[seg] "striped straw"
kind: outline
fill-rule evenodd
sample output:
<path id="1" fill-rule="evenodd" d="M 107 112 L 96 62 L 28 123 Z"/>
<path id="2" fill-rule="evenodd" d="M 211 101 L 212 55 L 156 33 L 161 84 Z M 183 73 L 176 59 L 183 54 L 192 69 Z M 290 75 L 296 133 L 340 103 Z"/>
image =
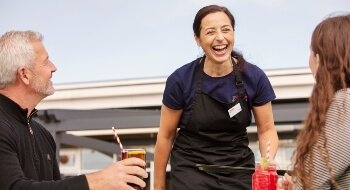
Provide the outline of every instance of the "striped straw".
<path id="1" fill-rule="evenodd" d="M 116 131 L 114 127 L 112 127 L 112 129 L 114 133 L 118 143 L 120 147 L 121 151 L 124 151 L 124 149 L 120 140 Z"/>
<path id="2" fill-rule="evenodd" d="M 268 141 L 267 152 L 267 157 L 266 155 L 267 160 L 269 160 L 270 146 L 270 141 Z"/>

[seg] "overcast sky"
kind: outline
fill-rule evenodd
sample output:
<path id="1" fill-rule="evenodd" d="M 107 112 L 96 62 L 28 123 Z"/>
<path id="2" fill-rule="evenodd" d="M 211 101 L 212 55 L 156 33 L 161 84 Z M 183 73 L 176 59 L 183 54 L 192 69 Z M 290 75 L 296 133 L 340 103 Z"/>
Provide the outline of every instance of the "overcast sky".
<path id="1" fill-rule="evenodd" d="M 219 0 L 92 0 L 0 0 L 0 35 L 10 30 L 35 30 L 41 32 L 44 36 L 44 44 L 52 60 L 58 69 L 52 79 L 54 84 L 73 83 L 157 77 L 166 77 L 179 67 L 197 58 L 201 53 L 196 44 L 193 37 L 192 25 L 194 17 L 197 11 L 204 6 L 214 4 L 225 6 L 232 12 L 236 20 L 235 43 L 235 49 L 241 52 L 247 60 L 265 70 L 308 67 L 309 47 L 311 34 L 316 25 L 329 15 L 335 12 L 350 12 L 350 0 Z"/>

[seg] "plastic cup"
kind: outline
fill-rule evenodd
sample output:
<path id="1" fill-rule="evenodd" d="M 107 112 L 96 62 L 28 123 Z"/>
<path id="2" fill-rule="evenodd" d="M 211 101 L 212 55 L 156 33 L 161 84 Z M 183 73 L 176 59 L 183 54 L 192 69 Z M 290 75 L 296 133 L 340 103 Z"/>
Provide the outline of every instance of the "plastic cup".
<path id="1" fill-rule="evenodd" d="M 134 157 L 139 158 L 145 161 L 146 163 L 146 150 L 144 149 L 123 149 L 122 152 L 122 160 L 129 158 L 130 158 Z M 128 184 L 131 186 L 135 189 L 140 190 L 144 189 L 142 188 L 137 185 L 133 184 Z M 145 167 L 142 168 L 146 169 Z"/>

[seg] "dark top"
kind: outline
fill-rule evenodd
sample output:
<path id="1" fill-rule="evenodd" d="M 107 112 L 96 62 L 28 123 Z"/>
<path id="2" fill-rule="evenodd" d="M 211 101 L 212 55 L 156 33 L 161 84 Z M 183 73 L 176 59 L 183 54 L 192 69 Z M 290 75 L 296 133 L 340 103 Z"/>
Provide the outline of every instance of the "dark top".
<path id="1" fill-rule="evenodd" d="M 169 76 L 167 80 L 165 90 L 163 96 L 163 104 L 172 109 L 176 110 L 183 109 L 183 113 L 179 123 L 179 128 L 184 128 L 188 120 L 192 106 L 193 99 L 195 94 L 197 70 L 198 68 L 199 59 L 197 59 L 183 66 L 178 69 Z M 247 66 L 241 73 L 242 80 L 244 84 L 249 111 L 252 106 L 258 106 L 263 105 L 271 101 L 276 97 L 273 89 L 265 73 L 257 66 L 246 62 Z M 236 81 L 233 73 L 220 77 L 210 77 L 204 73 L 203 78 L 203 83 L 202 92 L 207 94 L 222 103 L 232 103 L 232 99 L 237 99 L 238 95 L 238 91 L 235 83 Z"/>
<path id="2" fill-rule="evenodd" d="M 32 116 L 37 112 L 36 108 L 27 119 L 28 109 L 23 109 L 16 103 L 0 93 L 0 179 L 0 188 L 3 189 L 20 190 L 24 189 L 47 190 L 88 190 L 89 188 L 85 175 L 78 176 L 62 180 L 56 158 L 56 144 L 50 132 L 48 131 L 36 121 L 32 120 Z"/>
<path id="3" fill-rule="evenodd" d="M 237 68 L 234 71 L 237 84 L 234 84 L 238 90 L 238 97 L 232 102 L 228 104 L 219 102 L 214 98 L 203 92 L 203 78 L 204 74 L 203 69 L 204 65 L 203 58 L 197 71 L 196 90 L 189 119 L 186 127 L 180 129 L 172 149 L 170 159 L 171 169 L 172 189 L 184 189 L 188 190 L 207 189 L 230 189 L 251 190 L 252 177 L 251 174 L 228 174 L 216 173 L 218 174 L 203 172 L 199 171 L 195 164 L 219 165 L 247 167 L 254 168 L 254 154 L 248 146 L 249 141 L 245 128 L 251 124 L 251 113 L 248 107 L 247 98 L 244 92 L 244 85 L 241 79 L 240 73 Z"/>

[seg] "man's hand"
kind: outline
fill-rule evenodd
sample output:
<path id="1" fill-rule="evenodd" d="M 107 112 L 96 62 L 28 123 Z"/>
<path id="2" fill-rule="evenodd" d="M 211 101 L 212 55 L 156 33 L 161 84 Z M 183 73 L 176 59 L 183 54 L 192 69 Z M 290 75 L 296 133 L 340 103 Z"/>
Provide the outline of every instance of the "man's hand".
<path id="1" fill-rule="evenodd" d="M 102 189 L 107 190 L 116 190 L 114 189 L 123 190 L 135 190 L 126 183 L 129 183 L 135 184 L 141 187 L 145 187 L 146 183 L 142 179 L 137 176 L 139 176 L 143 178 L 147 178 L 148 176 L 147 172 L 142 168 L 146 166 L 146 164 L 144 161 L 138 158 L 130 158 L 117 162 L 104 169 L 94 173 L 86 175 L 90 190 L 98 190 Z"/>

